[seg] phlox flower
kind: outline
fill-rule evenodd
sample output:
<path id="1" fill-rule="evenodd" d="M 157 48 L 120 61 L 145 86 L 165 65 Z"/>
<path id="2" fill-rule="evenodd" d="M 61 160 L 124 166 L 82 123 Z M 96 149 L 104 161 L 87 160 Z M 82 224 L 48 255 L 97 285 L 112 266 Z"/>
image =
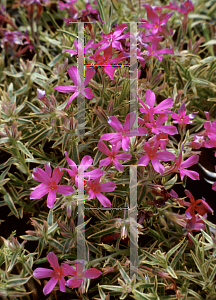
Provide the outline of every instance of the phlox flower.
<path id="1" fill-rule="evenodd" d="M 102 45 L 95 53 L 95 55 L 99 54 L 102 50 L 104 50 L 110 46 L 111 45 L 112 47 L 121 51 L 123 51 L 123 48 L 120 41 L 121 39 L 125 39 L 130 37 L 130 33 L 129 32 L 122 35 L 121 35 L 124 30 L 128 28 L 126 24 L 120 24 L 115 30 L 115 31 L 108 33 L 110 34 L 105 34 L 101 33 L 103 39 L 92 47 L 95 49 L 99 46 Z"/>
<path id="2" fill-rule="evenodd" d="M 92 92 L 90 87 L 85 87 L 89 82 L 92 78 L 94 76 L 95 72 L 92 68 L 87 68 L 86 74 L 85 76 L 85 80 L 81 83 L 79 72 L 77 72 L 77 67 L 73 66 L 71 66 L 68 71 L 68 73 L 73 82 L 74 82 L 75 86 L 70 85 L 62 86 L 58 86 L 53 88 L 60 92 L 67 93 L 74 92 L 74 94 L 70 97 L 66 108 L 68 109 L 68 108 L 70 104 L 80 93 L 87 98 L 90 99 L 94 98 L 94 96 Z"/>
<path id="3" fill-rule="evenodd" d="M 109 199 L 100 192 L 111 192 L 115 190 L 116 184 L 112 182 L 108 182 L 101 184 L 99 184 L 100 180 L 100 177 L 96 179 L 95 178 L 94 182 L 90 180 L 87 181 L 88 191 L 89 195 L 88 200 L 92 199 L 96 197 L 104 207 L 111 207 L 111 203 Z"/>
<path id="4" fill-rule="evenodd" d="M 130 138 L 128 137 L 137 136 L 142 136 L 147 135 L 147 130 L 144 128 L 138 128 L 138 133 L 136 129 L 129 130 L 131 129 L 136 119 L 136 112 L 128 113 L 125 119 L 124 128 L 118 119 L 114 116 L 109 117 L 108 122 L 117 132 L 115 133 L 107 133 L 102 135 L 100 139 L 101 140 L 106 140 L 111 142 L 109 143 L 115 144 L 119 141 L 122 141 L 122 149 L 125 151 L 129 151 L 129 146 Z"/>
<path id="5" fill-rule="evenodd" d="M 192 113 L 188 115 L 186 115 L 186 110 L 185 103 L 182 103 L 182 104 L 178 110 L 178 114 L 174 113 L 171 114 L 173 115 L 171 115 L 174 120 L 173 123 L 175 124 L 179 124 L 180 127 L 183 127 L 187 125 L 188 124 L 192 124 L 193 122 L 194 121 L 190 121 L 195 117 L 195 113 Z"/>
<path id="6" fill-rule="evenodd" d="M 84 47 L 84 48 L 83 50 L 82 45 L 80 41 L 76 39 L 75 38 L 74 45 L 74 46 L 76 50 L 64 49 L 63 49 L 62 53 L 68 52 L 68 54 L 69 52 L 72 58 L 74 54 L 75 55 L 79 55 L 77 54 L 83 55 L 87 53 L 91 53 L 93 51 L 88 48 L 92 48 L 91 47 L 94 42 L 93 38 L 92 40 L 91 38 Z"/>
<path id="7" fill-rule="evenodd" d="M 67 265 L 67 270 L 68 274 L 74 276 L 68 280 L 67 279 L 66 286 L 68 286 L 70 288 L 75 288 L 79 287 L 84 280 L 85 278 L 90 279 L 94 279 L 99 277 L 102 273 L 102 272 L 95 268 L 91 268 L 87 270 L 84 271 L 84 265 L 81 263 L 75 263 L 76 270 L 71 266 Z"/>
<path id="8" fill-rule="evenodd" d="M 148 29 L 152 29 L 152 31 L 151 31 L 153 35 L 158 35 L 156 34 L 162 33 L 165 35 L 169 35 L 169 33 L 166 29 L 166 25 L 169 18 L 172 16 L 173 12 L 172 13 L 168 13 L 160 14 L 160 16 L 159 17 L 155 10 L 155 7 L 152 7 L 147 3 L 143 5 L 146 9 L 147 13 L 147 17 L 151 22 L 148 21 L 144 19 L 139 19 L 144 23 L 138 26 L 141 27 Z"/>
<path id="9" fill-rule="evenodd" d="M 146 104 L 145 104 L 139 99 L 140 102 L 142 106 L 140 109 L 141 113 L 142 113 L 146 114 L 150 119 L 153 115 L 154 114 L 167 114 L 172 112 L 169 109 L 173 106 L 174 102 L 174 101 L 172 98 L 168 98 L 164 100 L 155 107 L 154 108 L 156 98 L 155 95 L 155 93 L 149 89 L 147 89 L 146 94 Z"/>
<path id="10" fill-rule="evenodd" d="M 185 175 L 186 175 L 192 179 L 193 180 L 199 180 L 199 173 L 196 172 L 191 170 L 186 170 L 185 168 L 191 167 L 193 165 L 198 163 L 199 159 L 199 155 L 193 155 L 187 159 L 183 162 L 182 163 L 182 158 L 183 146 L 179 155 L 178 160 L 175 159 L 176 164 L 176 168 L 177 168 L 180 174 L 181 179 L 182 181 Z"/>
<path id="11" fill-rule="evenodd" d="M 143 43 L 144 46 L 147 50 L 143 53 L 148 56 L 152 56 L 156 57 L 159 61 L 162 61 L 163 59 L 163 54 L 174 54 L 174 53 L 173 49 L 169 48 L 166 48 L 157 50 L 159 42 L 159 38 L 155 38 L 152 42 L 151 46 L 150 46 L 147 44 Z"/>
<path id="12" fill-rule="evenodd" d="M 100 160 L 99 165 L 99 167 L 103 166 L 107 166 L 111 163 L 113 163 L 116 169 L 123 172 L 124 170 L 123 166 L 119 162 L 118 160 L 127 160 L 131 159 L 132 155 L 128 153 L 121 154 L 117 154 L 119 150 L 121 147 L 121 143 L 120 141 L 116 143 L 116 144 L 112 146 L 112 150 L 109 150 L 102 140 L 98 142 L 97 148 L 102 152 L 108 156 L 107 158 Z"/>
<path id="13" fill-rule="evenodd" d="M 88 166 L 92 165 L 93 160 L 90 156 L 86 155 L 82 158 L 80 165 L 79 164 L 78 168 L 74 161 L 69 158 L 67 152 L 68 151 L 65 151 L 66 159 L 71 169 L 63 168 L 61 169 L 67 171 L 70 176 L 75 178 L 75 182 L 77 187 L 79 190 L 83 190 L 84 186 L 84 178 L 93 179 L 95 179 L 103 175 L 105 172 L 99 169 L 96 169 L 89 172 L 84 172 L 90 167 Z"/>
<path id="14" fill-rule="evenodd" d="M 67 185 L 58 185 L 58 184 L 62 177 L 63 173 L 64 172 L 61 172 L 59 167 L 55 168 L 53 171 L 53 175 L 51 178 L 52 172 L 52 168 L 51 170 L 50 164 L 45 164 L 45 172 L 42 168 L 37 168 L 33 169 L 33 173 L 32 176 L 34 180 L 41 182 L 41 184 L 40 184 L 34 188 L 32 188 L 33 190 L 30 195 L 30 199 L 38 199 L 42 198 L 45 194 L 49 193 L 47 199 L 47 205 L 48 209 L 53 207 L 56 200 L 56 192 L 57 192 L 63 195 L 69 195 L 74 193 L 74 189 L 71 186 Z"/>
<path id="15" fill-rule="evenodd" d="M 150 160 L 152 164 L 154 169 L 154 170 L 162 175 L 164 174 L 165 169 L 163 165 L 159 162 L 159 160 L 168 161 L 174 160 L 175 159 L 175 155 L 166 150 L 162 151 L 158 151 L 159 144 L 158 140 L 153 147 L 152 149 L 147 141 L 142 148 L 145 150 L 146 154 L 139 159 L 138 164 L 138 165 L 142 165 L 147 166 Z"/>
<path id="16" fill-rule="evenodd" d="M 190 203 L 186 201 L 180 200 L 177 201 L 182 205 L 187 206 L 188 208 L 185 212 L 186 217 L 189 219 L 190 219 L 190 227 L 193 228 L 195 227 L 196 221 L 195 211 L 199 213 L 198 214 L 202 216 L 206 214 L 207 213 L 213 213 L 213 212 L 212 208 L 208 205 L 204 198 L 202 199 L 195 200 L 193 196 L 190 192 L 189 190 L 185 190 L 185 194 L 190 198 Z"/>
<path id="17" fill-rule="evenodd" d="M 178 131 L 176 127 L 172 125 L 161 125 L 168 120 L 168 115 L 160 114 L 156 121 L 152 118 L 150 116 L 151 122 L 152 123 L 145 123 L 145 126 L 151 129 L 151 132 L 157 135 L 160 133 L 166 133 L 172 135 L 178 134 Z"/>
<path id="18" fill-rule="evenodd" d="M 68 275 L 68 270 L 70 266 L 65 263 L 62 263 L 60 268 L 57 257 L 53 252 L 50 252 L 47 256 L 47 260 L 48 260 L 53 269 L 53 270 L 45 268 L 38 268 L 34 270 L 33 275 L 35 278 L 39 279 L 43 278 L 52 277 L 44 287 L 43 290 L 44 295 L 46 295 L 50 293 L 58 282 L 59 282 L 61 292 L 66 292 L 65 286 L 66 280 L 65 282 L 64 276 Z"/>
<path id="19" fill-rule="evenodd" d="M 93 65 L 98 66 L 96 65 L 103 66 L 104 70 L 105 73 L 109 76 L 111 80 L 114 80 L 114 77 L 115 67 L 111 66 L 111 64 L 116 64 L 125 59 L 125 57 L 120 53 L 116 58 L 112 58 L 112 49 L 111 45 L 106 49 L 104 50 L 104 54 L 103 56 L 99 54 L 96 55 L 96 53 L 93 55 L 89 57 L 89 59 L 97 61 L 97 62 Z"/>

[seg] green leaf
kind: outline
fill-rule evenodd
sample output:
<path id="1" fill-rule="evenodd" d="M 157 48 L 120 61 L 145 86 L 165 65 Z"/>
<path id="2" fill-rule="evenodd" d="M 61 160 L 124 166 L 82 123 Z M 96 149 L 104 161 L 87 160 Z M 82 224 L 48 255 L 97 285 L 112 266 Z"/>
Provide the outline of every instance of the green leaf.
<path id="1" fill-rule="evenodd" d="M 167 263 L 171 255 L 175 253 L 177 250 L 182 244 L 185 240 L 185 237 L 182 241 L 170 250 L 167 252 L 166 257 Z"/>
<path id="2" fill-rule="evenodd" d="M 60 29 L 57 29 L 57 32 L 63 33 L 71 36 L 76 39 L 77 39 L 77 34 L 75 34 L 75 33 Z"/>
<path id="3" fill-rule="evenodd" d="M 16 141 L 16 144 L 21 151 L 32 159 L 34 159 L 34 158 L 30 152 L 28 150 L 20 141 Z"/>
<path id="4" fill-rule="evenodd" d="M 117 261 L 118 267 L 122 277 L 127 284 L 130 284 L 130 280 L 131 282 L 130 278 L 122 267 L 118 260 Z"/>
<path id="5" fill-rule="evenodd" d="M 175 273 L 171 266 L 168 266 L 166 269 L 167 271 L 173 278 L 178 279 L 178 278 Z"/>
<path id="6" fill-rule="evenodd" d="M 11 210 L 14 215 L 19 219 L 19 215 L 17 210 L 11 197 L 9 194 L 5 194 L 7 195 L 4 195 L 4 198 L 5 202 Z"/>
<path id="7" fill-rule="evenodd" d="M 182 247 L 176 254 L 171 263 L 171 267 L 174 268 L 176 264 L 182 256 L 187 246 L 187 241 Z"/>
<path id="8" fill-rule="evenodd" d="M 16 96 L 25 94 L 25 93 L 29 91 L 30 87 L 28 85 L 24 85 L 24 86 L 20 88 L 20 89 L 15 92 L 15 94 Z"/>
<path id="9" fill-rule="evenodd" d="M 25 278 L 16 278 L 7 280 L 7 287 L 10 287 L 21 286 L 27 283 L 31 277 L 32 276 Z"/>

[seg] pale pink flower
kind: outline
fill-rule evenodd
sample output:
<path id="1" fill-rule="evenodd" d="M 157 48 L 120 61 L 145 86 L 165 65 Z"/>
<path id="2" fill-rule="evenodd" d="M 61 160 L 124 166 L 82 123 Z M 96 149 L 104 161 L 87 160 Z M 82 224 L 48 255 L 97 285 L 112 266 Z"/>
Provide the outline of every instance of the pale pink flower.
<path id="1" fill-rule="evenodd" d="M 62 86 L 58 86 L 53 88 L 60 92 L 67 93 L 74 92 L 74 93 L 69 99 L 68 103 L 66 107 L 68 110 L 68 108 L 70 104 L 80 93 L 87 98 L 90 99 L 94 98 L 94 96 L 92 92 L 90 87 L 85 87 L 89 82 L 91 80 L 95 73 L 94 69 L 88 67 L 86 72 L 85 79 L 81 85 L 81 81 L 79 73 L 76 66 L 71 66 L 68 71 L 68 73 L 73 82 L 74 82 L 75 86 L 70 85 Z"/>
<path id="2" fill-rule="evenodd" d="M 75 162 L 68 157 L 67 151 L 65 151 L 66 158 L 71 170 L 66 168 L 63 168 L 61 169 L 67 171 L 70 176 L 75 178 L 75 182 L 77 187 L 79 190 L 83 190 L 84 186 L 84 178 L 93 179 L 95 179 L 101 176 L 106 172 L 99 169 L 96 169 L 89 172 L 84 172 L 92 165 L 93 159 L 89 156 L 87 155 L 83 157 L 79 166 L 76 165 Z"/>
<path id="3" fill-rule="evenodd" d="M 71 266 L 67 265 L 67 269 L 68 275 L 72 275 L 73 277 L 68 280 L 67 279 L 66 286 L 68 286 L 70 288 L 75 288 L 79 287 L 84 280 L 85 278 L 90 279 L 94 279 L 99 277 L 102 273 L 102 272 L 95 268 L 91 268 L 87 270 L 84 271 L 84 265 L 81 263 L 75 263 L 76 270 Z"/>

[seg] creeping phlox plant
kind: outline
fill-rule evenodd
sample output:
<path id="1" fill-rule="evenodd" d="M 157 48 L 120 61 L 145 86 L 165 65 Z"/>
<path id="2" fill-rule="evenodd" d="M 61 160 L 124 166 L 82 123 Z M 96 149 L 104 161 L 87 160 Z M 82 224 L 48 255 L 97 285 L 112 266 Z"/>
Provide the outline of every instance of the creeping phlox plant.
<path id="1" fill-rule="evenodd" d="M 216 299 L 215 259 L 216 239 L 215 224 L 211 222 L 215 204 L 203 195 L 203 172 L 213 179 L 216 175 L 201 165 L 203 152 L 210 153 L 216 146 L 216 133 L 215 106 L 207 105 L 215 100 L 216 81 L 215 36 L 214 15 L 216 8 L 214 1 L 153 2 L 129 1 L 83 1 L 19 0 L 12 4 L 4 1 L 0 9 L 1 54 L 0 59 L 0 142 L 1 158 L 0 191 L 3 196 L 0 205 L 3 212 L 0 222 L 2 233 L 0 255 L 0 296 L 4 299 L 46 299 L 60 299 L 67 296 L 79 299 L 148 299 Z M 216 191 L 216 180 L 205 179 L 210 185 L 209 191 Z M 198 181 L 199 196 L 189 188 Z M 20 243 L 15 234 L 25 241 Z"/>

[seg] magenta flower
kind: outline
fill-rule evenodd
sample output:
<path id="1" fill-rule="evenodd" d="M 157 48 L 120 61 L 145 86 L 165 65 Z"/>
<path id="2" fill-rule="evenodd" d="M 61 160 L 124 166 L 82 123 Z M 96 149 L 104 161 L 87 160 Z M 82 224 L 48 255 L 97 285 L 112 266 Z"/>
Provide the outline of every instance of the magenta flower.
<path id="1" fill-rule="evenodd" d="M 146 49 L 145 54 L 148 56 L 152 56 L 156 57 L 159 61 L 162 61 L 163 59 L 163 54 L 174 54 L 174 53 L 173 49 L 169 48 L 166 48 L 157 50 L 159 41 L 157 40 L 159 39 L 154 39 L 152 42 L 151 46 L 148 45 L 143 43 L 143 44 L 147 50 Z"/>
<path id="2" fill-rule="evenodd" d="M 199 160 L 199 156 L 197 155 L 193 155 L 187 159 L 183 162 L 182 161 L 182 156 L 183 146 L 182 148 L 178 158 L 178 162 L 175 158 L 176 165 L 176 169 L 177 168 L 180 174 L 181 179 L 182 181 L 185 175 L 186 175 L 192 179 L 193 180 L 199 180 L 199 173 L 196 172 L 191 170 L 186 170 L 185 168 L 191 167 L 192 165 L 197 164 Z"/>
<path id="3" fill-rule="evenodd" d="M 91 47 L 94 42 L 93 38 L 92 40 L 91 38 L 84 47 L 84 48 L 83 50 L 82 45 L 80 41 L 75 39 L 74 44 L 74 46 L 76 50 L 63 49 L 62 53 L 63 53 L 67 52 L 71 54 L 71 57 L 73 57 L 73 55 L 78 55 L 78 51 L 80 54 L 81 55 L 85 55 L 86 53 L 90 53 L 93 51 L 88 48 L 92 48 Z"/>
<path id="4" fill-rule="evenodd" d="M 123 24 L 120 24 L 115 30 L 115 31 L 108 33 L 110 34 L 105 34 L 101 33 L 103 39 L 92 47 L 95 49 L 99 46 L 102 45 L 95 53 L 95 55 L 99 54 L 102 50 L 104 50 L 110 46 L 111 45 L 112 47 L 121 51 L 123 51 L 123 49 L 122 45 L 120 41 L 121 39 L 125 39 L 130 37 L 130 33 L 129 32 L 122 35 L 121 35 L 124 30 L 128 28 L 127 25 Z"/>
<path id="5" fill-rule="evenodd" d="M 63 174 L 63 172 L 61 172 L 59 167 L 58 167 L 53 170 L 53 175 L 51 179 L 52 172 L 52 168 L 51 170 L 50 164 L 45 164 L 45 171 L 40 168 L 37 168 L 33 169 L 33 173 L 32 176 L 34 180 L 41 182 L 41 184 L 40 184 L 34 188 L 32 188 L 33 190 L 30 195 L 30 199 L 38 199 L 42 198 L 45 194 L 49 193 L 47 199 L 47 205 L 48 209 L 53 207 L 56 200 L 56 192 L 57 192 L 63 195 L 69 195 L 74 193 L 74 189 L 71 186 L 67 185 L 58 185 L 59 181 L 60 181 Z"/>
<path id="6" fill-rule="evenodd" d="M 84 280 L 85 278 L 90 279 L 94 279 L 99 277 L 102 273 L 102 272 L 95 268 L 91 268 L 87 270 L 84 271 L 84 265 L 81 263 L 75 263 L 76 270 L 71 266 L 67 265 L 67 269 L 68 275 L 70 275 L 75 276 L 66 281 L 66 286 L 68 286 L 70 288 L 75 288 L 79 287 Z"/>
<path id="7" fill-rule="evenodd" d="M 84 178 L 93 179 L 95 179 L 101 176 L 106 172 L 99 169 L 96 169 L 89 172 L 85 172 L 89 167 L 92 164 L 93 160 L 90 156 L 87 155 L 83 157 L 80 164 L 78 168 L 74 161 L 69 158 L 66 150 L 65 152 L 66 158 L 71 170 L 66 168 L 62 168 L 62 170 L 66 170 L 71 177 L 75 177 L 75 182 L 78 189 L 79 187 L 79 190 L 83 190 L 84 186 Z"/>
<path id="8" fill-rule="evenodd" d="M 172 107 L 174 103 L 174 101 L 172 98 L 168 98 L 164 100 L 155 107 L 154 108 L 156 98 L 155 95 L 155 93 L 149 89 L 147 89 L 146 94 L 146 106 L 139 98 L 140 103 L 144 107 L 140 108 L 141 113 L 143 113 L 147 114 L 148 118 L 152 118 L 150 117 L 154 114 L 164 114 L 171 113 L 171 111 L 170 110 L 166 110 Z"/>
<path id="9" fill-rule="evenodd" d="M 92 68 L 87 68 L 86 74 L 84 82 L 81 83 L 79 72 L 77 72 L 77 67 L 73 66 L 71 66 L 68 71 L 68 73 L 73 82 L 74 82 L 75 86 L 70 85 L 62 86 L 58 86 L 53 88 L 57 90 L 57 91 L 65 93 L 74 92 L 74 94 L 70 97 L 66 108 L 68 109 L 68 108 L 70 104 L 80 93 L 86 97 L 86 98 L 90 99 L 94 98 L 94 96 L 92 92 L 90 87 L 85 87 L 89 82 L 92 78 L 94 76 L 95 72 Z"/>
<path id="10" fill-rule="evenodd" d="M 138 128 L 138 133 L 136 129 L 129 130 L 131 129 L 135 121 L 136 117 L 136 112 L 128 113 L 125 119 L 124 128 L 118 119 L 114 116 L 109 117 L 108 122 L 117 132 L 118 133 L 111 133 L 103 134 L 100 139 L 101 140 L 107 140 L 111 142 L 109 143 L 115 144 L 119 141 L 122 141 L 122 149 L 125 151 L 129 151 L 129 146 L 130 138 L 128 137 L 137 136 L 142 136 L 147 135 L 147 130 L 144 128 Z"/>
<path id="11" fill-rule="evenodd" d="M 33 275 L 35 278 L 39 279 L 43 278 L 52 277 L 44 287 L 43 290 L 44 295 L 46 295 L 50 293 L 58 282 L 59 282 L 61 292 L 66 292 L 65 286 L 66 280 L 65 282 L 64 276 L 68 275 L 68 267 L 70 267 L 70 266 L 64 263 L 62 263 L 60 268 L 57 257 L 53 252 L 50 252 L 47 256 L 47 260 L 48 260 L 53 269 L 53 270 L 45 268 L 38 268 L 34 270 Z"/>
<path id="12" fill-rule="evenodd" d="M 6 43 L 8 43 L 12 48 L 16 45 L 21 45 L 23 44 L 22 40 L 24 37 L 20 31 L 8 31 L 8 30 L 4 32 L 4 36 L 1 40 L 1 44 L 2 46 Z"/>
<path id="13" fill-rule="evenodd" d="M 193 140 L 190 144 L 190 146 L 196 149 L 198 149 L 202 147 L 205 147 L 205 136 L 199 135 L 195 135 L 193 138 Z"/>
<path id="14" fill-rule="evenodd" d="M 185 212 L 186 217 L 189 219 L 191 219 L 190 222 L 190 226 L 193 228 L 196 222 L 195 210 L 196 211 L 197 211 L 199 215 L 203 216 L 204 215 L 207 213 L 213 213 L 213 211 L 211 207 L 207 204 L 204 198 L 202 199 L 195 200 L 192 194 L 187 190 L 185 190 L 185 194 L 190 198 L 190 203 L 186 201 L 180 200 L 177 201 L 182 205 L 187 206 L 188 208 Z"/>
<path id="15" fill-rule="evenodd" d="M 98 62 L 93 65 L 97 65 L 105 67 L 104 68 L 104 72 L 109 76 L 111 80 L 114 80 L 114 77 L 115 67 L 111 66 L 111 64 L 116 64 L 125 59 L 125 57 L 120 53 L 116 58 L 112 58 L 112 49 L 111 45 L 106 49 L 104 50 L 104 54 L 103 56 L 99 54 L 96 55 L 96 53 L 93 55 L 89 57 L 89 59 L 97 61 Z"/>
<path id="16" fill-rule="evenodd" d="M 42 90 L 38 88 L 37 89 L 37 98 L 40 100 L 44 98 L 46 94 L 46 91 Z"/>
<path id="17" fill-rule="evenodd" d="M 116 184 L 112 182 L 110 182 L 104 183 L 99 185 L 100 180 L 100 176 L 99 178 L 95 179 L 93 183 L 91 180 L 89 180 L 87 181 L 87 185 L 89 188 L 89 192 L 88 190 L 89 196 L 88 200 L 92 199 L 96 197 L 104 207 L 111 207 L 111 203 L 109 199 L 100 192 L 111 192 L 115 190 Z"/>
<path id="18" fill-rule="evenodd" d="M 187 125 L 187 124 L 191 124 L 194 122 L 190 121 L 195 117 L 195 113 L 194 113 L 187 115 L 186 114 L 186 110 L 185 103 L 182 103 L 181 107 L 178 110 L 178 114 L 174 113 L 171 114 L 173 115 L 171 115 L 174 120 L 173 123 L 175 124 L 179 124 L 180 127 L 183 127 Z"/>
<path id="19" fill-rule="evenodd" d="M 152 29 L 151 33 L 154 35 L 156 35 L 160 33 L 163 33 L 165 36 L 170 34 L 166 29 L 167 22 L 170 17 L 171 17 L 173 13 L 174 12 L 170 13 L 161 14 L 159 17 L 154 8 L 155 7 L 152 7 L 148 4 L 147 3 L 143 5 L 146 9 L 147 13 L 147 17 L 151 22 L 148 21 L 144 19 L 140 19 L 140 21 L 145 22 L 142 24 L 138 26 L 141 27 L 148 29 Z"/>
<path id="20" fill-rule="evenodd" d="M 178 131 L 176 127 L 172 125 L 162 125 L 163 123 L 167 121 L 168 117 L 167 115 L 160 114 L 156 121 L 155 122 L 154 118 L 149 118 L 151 119 L 151 123 L 145 123 L 145 126 L 151 129 L 151 132 L 157 135 L 160 133 L 166 133 L 172 135 L 178 134 Z"/>
<path id="21" fill-rule="evenodd" d="M 156 142 L 152 149 L 147 141 L 143 147 L 143 148 L 146 152 L 146 154 L 139 159 L 138 164 L 138 165 L 142 165 L 147 166 L 150 160 L 151 161 L 154 169 L 154 170 L 162 175 L 164 174 L 165 169 L 163 165 L 159 162 L 159 160 L 168 161 L 174 160 L 175 159 L 175 155 L 166 150 L 158 152 L 159 142 Z"/>
<path id="22" fill-rule="evenodd" d="M 120 141 L 116 143 L 116 144 L 112 146 L 112 150 L 110 151 L 104 143 L 103 141 L 99 141 L 97 148 L 102 152 L 108 156 L 109 157 L 101 160 L 100 159 L 99 166 L 99 167 L 103 166 L 107 166 L 112 163 L 113 163 L 116 169 L 123 172 L 124 170 L 123 166 L 120 164 L 118 160 L 123 160 L 125 161 L 131 159 L 132 155 L 128 153 L 121 154 L 117 154 L 119 150 L 121 147 L 121 143 Z"/>

